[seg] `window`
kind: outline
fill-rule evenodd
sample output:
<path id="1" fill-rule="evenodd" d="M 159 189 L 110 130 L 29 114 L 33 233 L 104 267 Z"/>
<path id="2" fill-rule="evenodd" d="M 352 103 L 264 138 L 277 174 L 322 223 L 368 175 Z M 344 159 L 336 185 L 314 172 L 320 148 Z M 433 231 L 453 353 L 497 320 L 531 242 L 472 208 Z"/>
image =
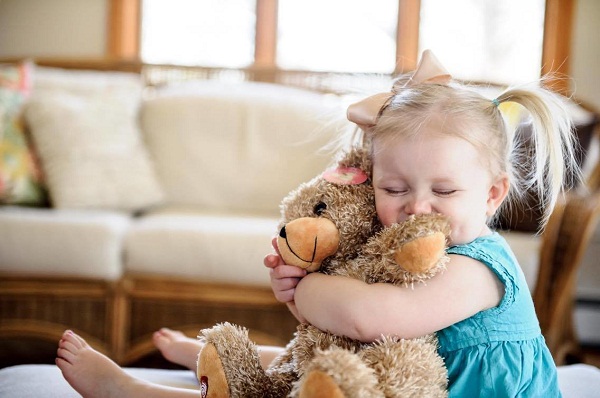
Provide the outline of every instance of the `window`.
<path id="1" fill-rule="evenodd" d="M 386 73 L 413 70 L 421 49 L 432 48 L 455 75 L 463 79 L 514 83 L 536 79 L 541 69 L 544 74 L 555 70 L 567 76 L 574 0 L 452 0 L 380 0 L 367 2 L 363 0 L 186 0 L 109 0 L 111 7 L 110 19 L 109 56 L 127 58 L 139 54 L 143 62 L 208 66 L 247 67 L 274 71 L 278 69 L 345 72 Z M 133 36 L 140 24 L 141 40 Z M 564 81 L 563 87 L 553 86 L 563 92 L 568 83 Z"/>
<path id="2" fill-rule="evenodd" d="M 146 62 L 160 64 L 199 65 L 239 68 L 252 65 L 254 58 L 254 36 L 256 21 L 256 0 L 143 0 L 141 17 L 141 59 Z"/>
<path id="3" fill-rule="evenodd" d="M 280 0 L 278 7 L 278 22 L 276 63 L 280 68 L 301 70 L 372 73 L 393 73 L 396 65 L 396 33 L 398 10 L 398 0 L 380 0 L 375 3 L 368 1 L 358 0 Z"/>
<path id="4" fill-rule="evenodd" d="M 539 78 L 542 65 L 545 1 L 541 0 L 455 0 L 451 1 L 421 0 L 421 17 L 419 37 L 419 47 L 421 51 L 427 48 L 433 49 L 436 54 L 455 77 L 471 80 L 496 82 L 509 84 L 531 82 Z"/>

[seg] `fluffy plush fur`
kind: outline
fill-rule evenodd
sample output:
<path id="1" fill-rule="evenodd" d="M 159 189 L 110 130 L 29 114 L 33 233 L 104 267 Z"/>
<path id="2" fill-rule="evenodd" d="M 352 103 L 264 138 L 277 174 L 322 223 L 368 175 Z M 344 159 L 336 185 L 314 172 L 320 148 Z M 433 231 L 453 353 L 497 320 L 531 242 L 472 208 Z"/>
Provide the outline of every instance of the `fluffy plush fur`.
<path id="1" fill-rule="evenodd" d="M 437 353 L 437 340 L 434 334 L 410 340 L 384 336 L 376 342 L 368 344 L 326 332 L 307 324 L 301 324 L 283 353 L 266 370 L 262 369 L 256 346 L 249 340 L 247 330 L 234 324 L 225 323 L 200 331 L 199 338 L 205 343 L 198 360 L 198 378 L 202 386 L 202 397 L 424 397 L 446 397 L 447 375 L 443 361 Z M 423 282 L 444 269 L 447 260 L 445 247 L 450 225 L 445 218 L 435 215 L 413 217 L 404 223 L 382 228 L 377 219 L 370 177 L 371 164 L 365 150 L 354 149 L 340 159 L 338 165 L 344 171 L 366 173 L 366 182 L 344 183 L 344 176 L 338 179 L 319 176 L 290 193 L 282 202 L 282 220 L 278 244 L 285 262 L 328 274 L 345 275 L 371 283 L 387 282 L 410 288 L 413 284 Z"/>

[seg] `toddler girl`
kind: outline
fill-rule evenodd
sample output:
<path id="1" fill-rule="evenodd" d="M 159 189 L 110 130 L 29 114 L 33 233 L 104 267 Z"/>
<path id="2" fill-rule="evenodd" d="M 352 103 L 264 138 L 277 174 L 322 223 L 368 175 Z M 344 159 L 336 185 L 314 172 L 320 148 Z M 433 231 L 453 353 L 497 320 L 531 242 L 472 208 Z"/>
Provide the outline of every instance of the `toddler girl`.
<path id="1" fill-rule="evenodd" d="M 305 275 L 303 270 L 283 264 L 278 254 L 265 257 L 265 265 L 271 268 L 272 287 L 278 300 L 286 302 L 297 317 L 325 330 L 367 342 L 388 334 L 409 338 L 437 332 L 440 353 L 449 371 L 449 397 L 560 397 L 555 365 L 541 333 L 531 296 L 520 267 L 505 240 L 488 227 L 501 208 L 517 201 L 526 190 L 534 188 L 541 201 L 545 224 L 563 187 L 565 174 L 572 173 L 578 178 L 570 120 L 559 98 L 542 88 L 508 90 L 492 101 L 474 91 L 455 83 L 431 53 L 426 51 L 415 73 L 409 78 L 397 81 L 391 92 L 375 95 L 349 107 L 347 117 L 361 127 L 372 154 L 375 198 L 378 217 L 384 226 L 401 222 L 411 215 L 432 212 L 444 214 L 451 219 L 450 246 L 447 251 L 451 259 L 445 272 L 434 277 L 426 284 L 410 289 L 384 284 L 366 284 L 358 280 L 316 273 Z M 509 101 L 522 105 L 531 114 L 534 149 L 525 157 L 513 132 L 507 129 L 499 105 Z"/>

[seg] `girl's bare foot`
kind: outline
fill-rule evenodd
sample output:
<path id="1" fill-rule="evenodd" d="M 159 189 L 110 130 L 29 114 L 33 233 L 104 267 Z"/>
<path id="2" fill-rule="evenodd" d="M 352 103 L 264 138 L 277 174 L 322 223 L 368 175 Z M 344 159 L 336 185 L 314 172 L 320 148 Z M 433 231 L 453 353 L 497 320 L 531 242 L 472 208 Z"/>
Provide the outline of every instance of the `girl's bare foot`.
<path id="1" fill-rule="evenodd" d="M 90 347 L 83 338 L 71 331 L 65 331 L 59 343 L 56 362 L 67 382 L 80 394 L 85 398 L 106 398 L 110 397 L 147 398 L 175 398 L 180 397 L 184 398 L 191 397 L 197 398 L 200 393 L 196 390 L 171 387 L 157 384 L 153 384 L 143 380 L 135 378 L 127 373 L 109 358 Z"/>
<path id="2" fill-rule="evenodd" d="M 153 334 L 153 341 L 155 345 L 166 359 L 172 362 L 186 367 L 191 370 L 196 371 L 197 360 L 199 352 L 202 346 L 198 340 L 188 337 L 181 332 L 172 330 L 167 328 L 162 328 Z"/>
<path id="3" fill-rule="evenodd" d="M 88 345 L 86 341 L 74 332 L 67 330 L 63 334 L 58 346 L 56 362 L 67 382 L 84 397 L 101 397 L 134 396 L 133 391 L 138 381 L 126 373 L 113 361 Z"/>

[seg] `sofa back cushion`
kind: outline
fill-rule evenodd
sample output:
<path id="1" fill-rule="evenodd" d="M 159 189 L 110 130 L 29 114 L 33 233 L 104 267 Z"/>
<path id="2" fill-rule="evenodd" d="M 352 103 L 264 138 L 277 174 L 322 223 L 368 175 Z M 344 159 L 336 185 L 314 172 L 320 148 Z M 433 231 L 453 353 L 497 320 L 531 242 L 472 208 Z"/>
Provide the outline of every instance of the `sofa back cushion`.
<path id="1" fill-rule="evenodd" d="M 156 169 L 170 204 L 202 207 L 217 211 L 248 213 L 277 214 L 280 201 L 292 189 L 323 171 L 330 162 L 332 154 L 320 150 L 350 124 L 345 119 L 345 111 L 340 98 L 299 89 L 263 83 L 227 83 L 211 81 L 188 83 L 179 86 L 160 89 L 143 103 L 141 115 L 142 128 L 148 148 L 155 161 Z"/>
<path id="2" fill-rule="evenodd" d="M 73 71 L 54 68 L 36 67 L 33 93 L 25 108 L 25 115 L 41 160 L 53 207 L 61 209 L 104 209 L 128 211 L 137 211 L 161 203 L 163 194 L 143 142 L 138 123 L 139 111 L 143 89 L 143 83 L 139 75 L 131 73 L 92 71 Z"/>

